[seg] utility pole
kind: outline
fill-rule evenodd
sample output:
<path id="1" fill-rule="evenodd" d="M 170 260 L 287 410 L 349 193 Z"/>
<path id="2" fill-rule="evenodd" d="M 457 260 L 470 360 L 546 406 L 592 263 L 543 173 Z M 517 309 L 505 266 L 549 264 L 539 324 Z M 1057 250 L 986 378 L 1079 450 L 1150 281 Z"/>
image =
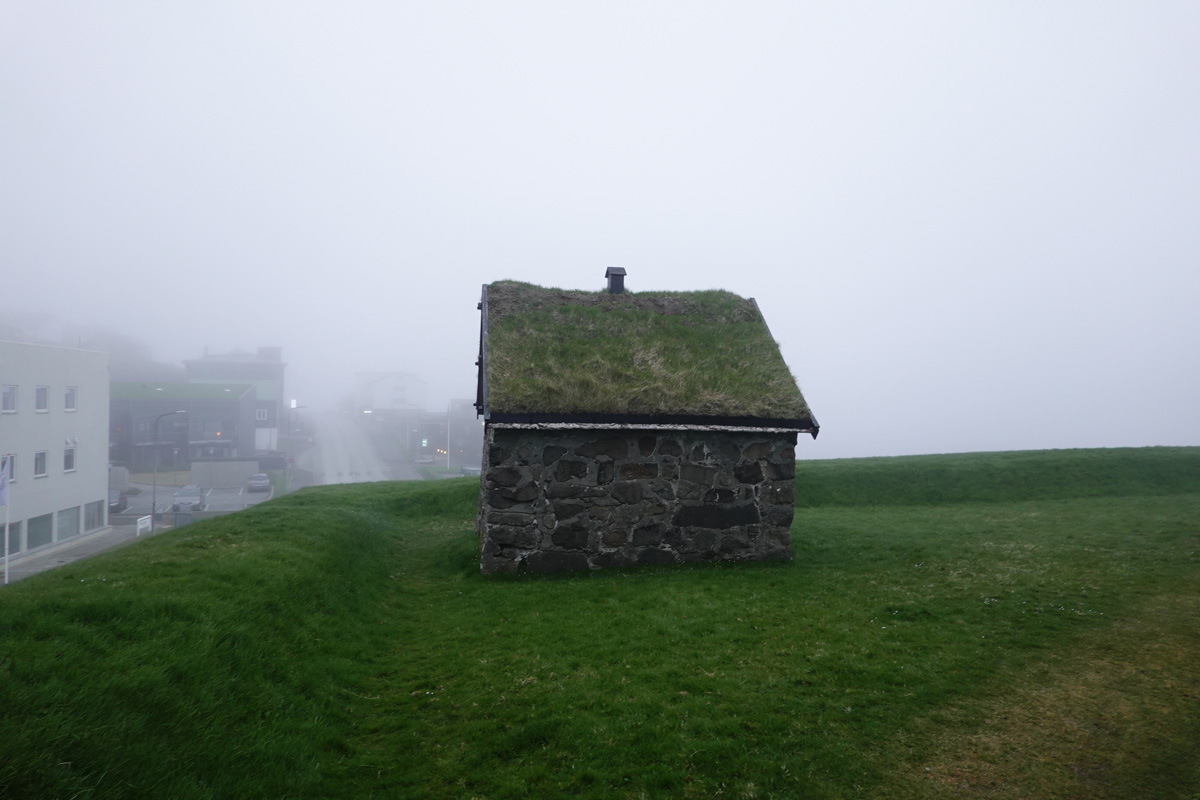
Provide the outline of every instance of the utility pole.
<path id="1" fill-rule="evenodd" d="M 168 412 L 159 415 L 155 418 L 153 430 L 153 448 L 152 452 L 153 468 L 151 521 L 150 532 L 152 536 L 155 532 L 155 524 L 157 512 L 156 505 L 157 474 L 159 457 L 158 448 L 158 427 L 160 420 L 164 417 L 173 415 L 186 413 L 185 409 L 176 411 Z"/>

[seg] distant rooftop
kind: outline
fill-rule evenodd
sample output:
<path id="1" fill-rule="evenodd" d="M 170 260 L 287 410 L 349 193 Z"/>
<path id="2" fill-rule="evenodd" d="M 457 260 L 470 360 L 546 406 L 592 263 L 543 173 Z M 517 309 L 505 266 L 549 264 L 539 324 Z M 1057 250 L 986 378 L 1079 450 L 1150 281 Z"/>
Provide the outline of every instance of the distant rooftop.
<path id="1" fill-rule="evenodd" d="M 256 352 L 248 352 L 237 349 L 229 353 L 221 354 L 210 354 L 206 351 L 202 357 L 194 359 L 185 359 L 183 363 L 204 362 L 231 363 L 282 363 L 282 347 L 274 346 L 265 347 L 258 347 Z"/>
<path id="2" fill-rule="evenodd" d="M 159 399 L 184 400 L 228 399 L 241 397 L 254 388 L 250 385 L 242 384 L 191 383 L 167 382 L 115 382 L 110 384 L 110 397 L 115 400 L 140 400 Z"/>
<path id="3" fill-rule="evenodd" d="M 787 420 L 799 427 L 815 426 L 812 415 L 755 302 L 724 291 L 612 293 L 562 290 L 503 280 L 486 286 L 486 411 L 491 415 L 636 415 Z"/>

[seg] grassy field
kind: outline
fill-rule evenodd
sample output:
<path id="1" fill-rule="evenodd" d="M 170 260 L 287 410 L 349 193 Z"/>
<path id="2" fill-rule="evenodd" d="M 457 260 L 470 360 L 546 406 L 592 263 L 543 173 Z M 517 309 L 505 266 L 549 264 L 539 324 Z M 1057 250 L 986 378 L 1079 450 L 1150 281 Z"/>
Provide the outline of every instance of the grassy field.
<path id="1" fill-rule="evenodd" d="M 477 480 L 312 488 L 34 577 L 0 591 L 0 798 L 247 797 L 944 798 L 1198 798 L 1200 783 L 1200 448 L 1150 448 L 801 462 L 793 564 L 689 567 L 513 579 L 479 577 L 473 527 Z"/>

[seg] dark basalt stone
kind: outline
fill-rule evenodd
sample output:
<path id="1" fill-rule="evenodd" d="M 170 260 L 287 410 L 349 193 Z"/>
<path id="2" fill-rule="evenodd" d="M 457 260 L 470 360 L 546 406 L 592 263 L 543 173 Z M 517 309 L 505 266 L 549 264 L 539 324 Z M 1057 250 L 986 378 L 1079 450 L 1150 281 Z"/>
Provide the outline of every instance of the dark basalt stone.
<path id="1" fill-rule="evenodd" d="M 613 459 L 625 459 L 628 454 L 628 444 L 624 438 L 613 436 L 590 441 L 575 448 L 576 455 L 588 458 L 594 458 L 598 456 L 606 456 Z"/>
<path id="2" fill-rule="evenodd" d="M 637 563 L 643 565 L 666 564 L 675 563 L 677 560 L 675 554 L 669 551 L 655 548 L 649 548 L 641 552 L 637 557 Z"/>
<path id="3" fill-rule="evenodd" d="M 564 549 L 581 550 L 586 548 L 588 544 L 589 533 L 587 528 L 581 525 L 571 525 L 557 528 L 551 536 L 553 544 Z"/>
<path id="4" fill-rule="evenodd" d="M 552 572 L 639 564 L 712 562 L 791 558 L 789 529 L 793 519 L 794 463 L 780 456 L 792 456 L 795 436 L 714 431 L 674 431 L 669 434 L 643 430 L 611 432 L 516 429 L 495 429 L 488 443 L 478 525 L 481 546 L 480 565 L 484 573 L 517 571 Z"/>
<path id="5" fill-rule="evenodd" d="M 747 484 L 758 484 L 764 479 L 762 467 L 758 462 L 752 462 L 734 468 L 734 476 L 740 483 Z"/>
<path id="6" fill-rule="evenodd" d="M 513 467 L 501 467 L 488 470 L 487 477 L 488 481 L 495 486 L 508 487 L 516 486 L 521 481 L 522 475 L 521 470 Z"/>
<path id="7" fill-rule="evenodd" d="M 587 473 L 588 465 L 586 461 L 567 459 L 561 459 L 557 465 L 555 474 L 556 480 L 563 481 L 584 477 Z"/>
<path id="8" fill-rule="evenodd" d="M 578 551 L 538 551 L 528 555 L 524 560 L 526 571 L 537 573 L 546 573 L 587 570 L 590 566 L 587 556 L 583 553 Z"/>
<path id="9" fill-rule="evenodd" d="M 757 524 L 760 520 L 758 508 L 752 504 L 730 506 L 722 505 L 709 505 L 687 506 L 678 509 L 672 521 L 674 525 L 685 527 L 697 527 L 717 529 L 727 529 L 742 525 Z"/>

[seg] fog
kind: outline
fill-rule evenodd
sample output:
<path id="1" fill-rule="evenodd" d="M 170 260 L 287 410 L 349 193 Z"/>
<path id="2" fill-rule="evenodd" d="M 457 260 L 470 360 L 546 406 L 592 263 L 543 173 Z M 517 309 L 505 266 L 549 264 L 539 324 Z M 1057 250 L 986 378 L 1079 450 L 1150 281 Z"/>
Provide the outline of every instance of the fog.
<path id="1" fill-rule="evenodd" d="M 599 289 L 607 266 L 623 266 L 631 291 L 724 289 L 756 298 L 823 430 L 797 449 L 806 458 L 1008 449 L 1199 444 L 1200 147 L 1200 5 L 1192 3 L 453 3 L 9 2 L 0 5 L 0 319 L 15 327 L 105 328 L 145 342 L 161 363 L 271 344 L 284 347 L 290 394 L 311 408 L 335 403 L 363 370 L 412 371 L 427 380 L 431 407 L 473 395 L 480 285 L 508 278 L 564 288 Z"/>

